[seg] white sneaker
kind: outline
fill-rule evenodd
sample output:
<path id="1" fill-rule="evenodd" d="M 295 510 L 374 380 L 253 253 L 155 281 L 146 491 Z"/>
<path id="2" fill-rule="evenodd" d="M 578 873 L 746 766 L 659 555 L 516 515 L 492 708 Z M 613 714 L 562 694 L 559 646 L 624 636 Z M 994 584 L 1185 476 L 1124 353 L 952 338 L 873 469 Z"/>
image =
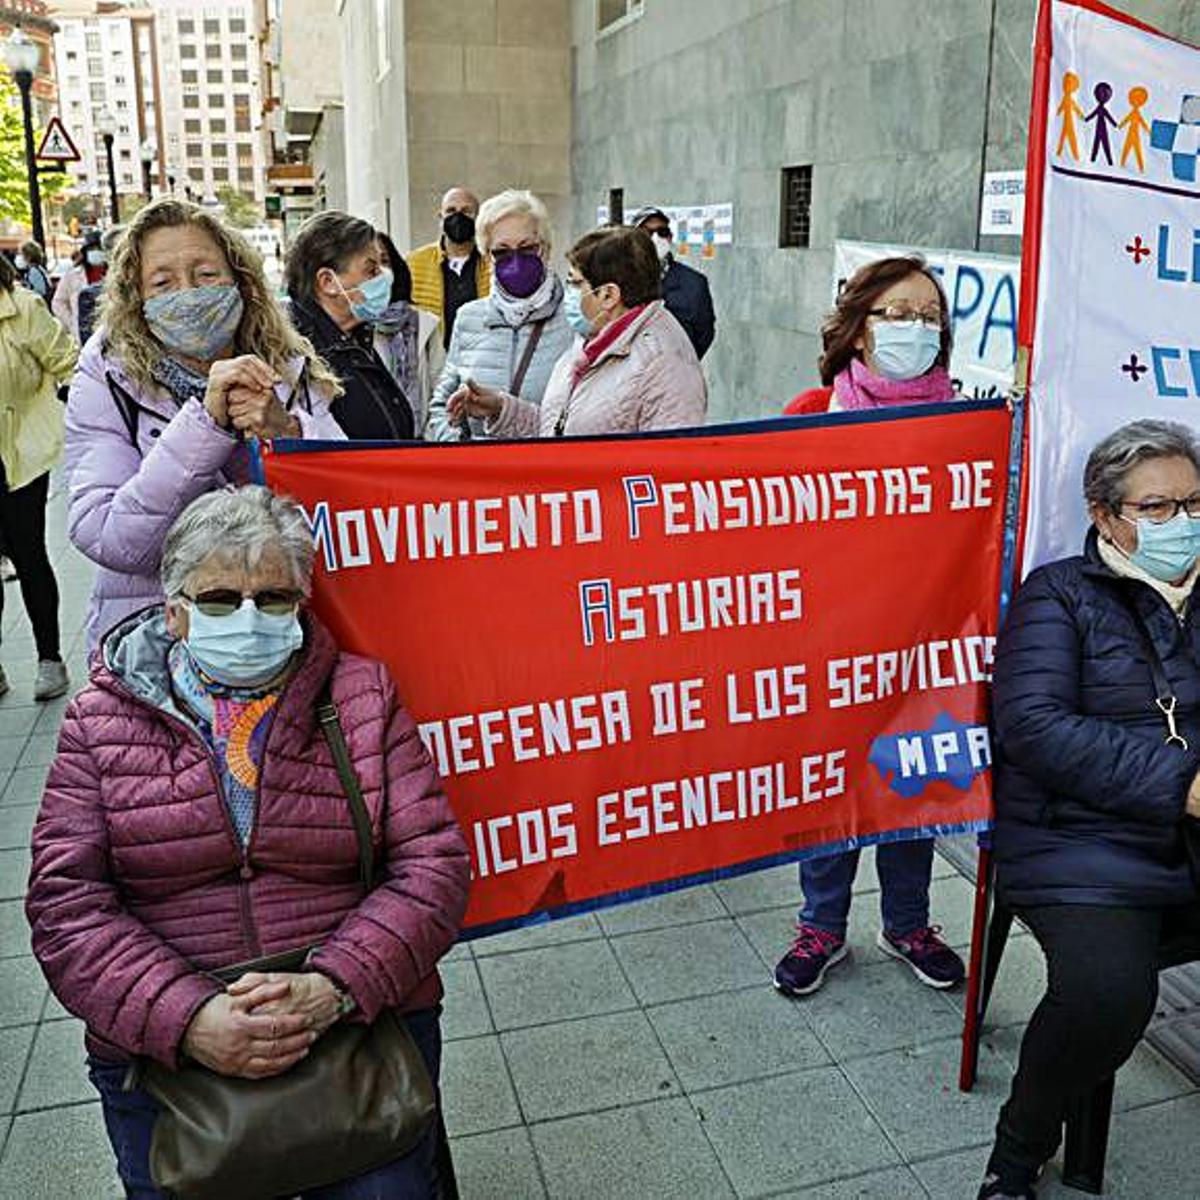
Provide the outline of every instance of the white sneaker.
<path id="1" fill-rule="evenodd" d="M 0 579 L 4 582 L 16 581 L 17 577 L 17 573 L 15 567 L 10 559 L 5 556 L 0 556 Z"/>
<path id="2" fill-rule="evenodd" d="M 35 681 L 34 696 L 35 701 L 45 701 L 64 695 L 69 688 L 69 680 L 65 664 L 60 661 L 39 660 Z"/>

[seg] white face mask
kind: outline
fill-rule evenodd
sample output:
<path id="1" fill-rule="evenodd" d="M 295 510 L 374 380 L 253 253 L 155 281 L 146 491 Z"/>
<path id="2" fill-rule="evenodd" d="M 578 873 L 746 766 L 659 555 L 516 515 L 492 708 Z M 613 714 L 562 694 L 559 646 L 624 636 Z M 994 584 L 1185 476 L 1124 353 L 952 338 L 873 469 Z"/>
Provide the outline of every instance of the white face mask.
<path id="1" fill-rule="evenodd" d="M 18 253 L 14 259 L 14 264 L 18 270 L 24 270 L 27 265 L 27 261 L 24 255 Z"/>
<path id="2" fill-rule="evenodd" d="M 652 238 L 659 261 L 664 261 L 671 252 L 672 248 L 672 239 L 666 235 L 660 234 L 652 234 Z"/>

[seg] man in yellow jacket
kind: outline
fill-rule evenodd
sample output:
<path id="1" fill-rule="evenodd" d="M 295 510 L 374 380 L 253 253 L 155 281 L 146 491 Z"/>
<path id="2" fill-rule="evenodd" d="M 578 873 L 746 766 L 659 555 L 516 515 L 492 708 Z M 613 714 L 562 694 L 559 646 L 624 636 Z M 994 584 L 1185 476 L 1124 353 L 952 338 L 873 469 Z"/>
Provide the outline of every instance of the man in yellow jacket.
<path id="1" fill-rule="evenodd" d="M 442 323 L 443 346 L 448 348 L 456 314 L 463 304 L 489 294 L 491 281 L 490 263 L 479 253 L 475 243 L 475 221 L 479 208 L 479 198 L 466 187 L 453 187 L 443 196 L 438 212 L 442 231 L 439 240 L 413 250 L 407 257 L 413 280 L 412 298 L 415 305 L 436 315 Z"/>

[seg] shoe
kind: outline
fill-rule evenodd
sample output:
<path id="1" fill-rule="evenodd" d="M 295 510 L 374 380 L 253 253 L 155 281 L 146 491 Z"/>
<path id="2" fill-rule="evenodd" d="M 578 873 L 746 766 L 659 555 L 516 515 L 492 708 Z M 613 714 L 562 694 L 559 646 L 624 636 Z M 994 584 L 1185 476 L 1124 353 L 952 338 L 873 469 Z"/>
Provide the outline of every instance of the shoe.
<path id="1" fill-rule="evenodd" d="M 985 1179 L 977 1195 L 977 1200 L 1037 1200 L 1036 1192 L 1032 1184 L 1005 1184 L 998 1175 L 989 1174 Z"/>
<path id="2" fill-rule="evenodd" d="M 64 662 L 53 660 L 39 660 L 35 681 L 34 696 L 35 701 L 46 701 L 64 695 L 69 688 L 69 679 Z"/>
<path id="3" fill-rule="evenodd" d="M 0 556 L 0 581 L 7 582 L 13 581 L 17 579 L 17 572 L 11 560 L 6 556 Z"/>
<path id="4" fill-rule="evenodd" d="M 797 996 L 809 995 L 821 988 L 827 970 L 845 958 L 848 953 L 845 939 L 801 921 L 797 926 L 797 935 L 792 946 L 775 968 L 774 977 L 775 988 L 786 994 Z"/>
<path id="5" fill-rule="evenodd" d="M 889 934 L 885 929 L 879 932 L 877 944 L 884 953 L 907 963 L 921 982 L 938 989 L 951 988 L 961 983 L 965 976 L 965 968 L 961 958 L 940 938 L 941 926 L 927 926 L 902 936 Z"/>
<path id="6" fill-rule="evenodd" d="M 2 696 L 10 690 L 10 686 L 6 675 L 2 666 L 0 666 L 0 696 Z"/>

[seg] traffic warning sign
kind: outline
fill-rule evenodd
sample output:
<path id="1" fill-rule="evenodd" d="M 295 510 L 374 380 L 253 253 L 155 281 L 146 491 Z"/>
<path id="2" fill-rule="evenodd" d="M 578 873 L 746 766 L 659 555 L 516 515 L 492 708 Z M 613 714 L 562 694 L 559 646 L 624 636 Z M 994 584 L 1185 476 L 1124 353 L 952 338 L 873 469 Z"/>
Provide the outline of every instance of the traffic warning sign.
<path id="1" fill-rule="evenodd" d="M 82 157 L 58 116 L 53 116 L 50 121 L 42 140 L 36 156 L 38 160 L 64 163 L 79 161 Z"/>

